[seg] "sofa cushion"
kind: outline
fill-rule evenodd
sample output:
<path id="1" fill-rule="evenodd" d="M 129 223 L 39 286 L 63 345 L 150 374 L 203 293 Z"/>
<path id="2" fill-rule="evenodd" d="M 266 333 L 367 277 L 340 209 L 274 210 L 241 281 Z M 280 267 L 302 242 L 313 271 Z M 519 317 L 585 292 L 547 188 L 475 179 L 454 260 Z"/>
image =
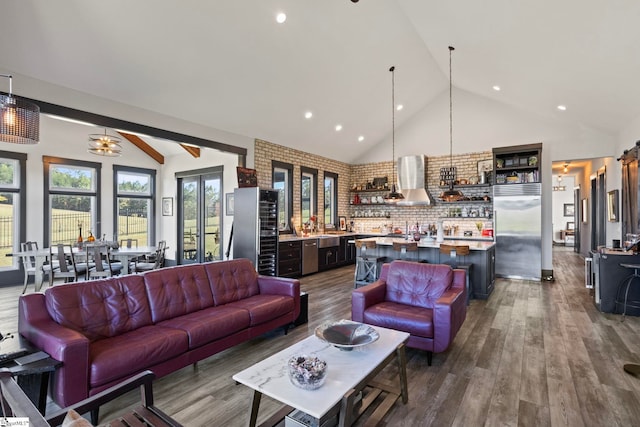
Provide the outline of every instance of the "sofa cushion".
<path id="1" fill-rule="evenodd" d="M 89 381 L 91 387 L 96 387 L 141 371 L 159 363 L 180 355 L 188 351 L 188 337 L 184 331 L 155 325 L 140 328 L 118 336 L 97 341 L 90 346 L 89 355 L 90 366 Z"/>
<path id="2" fill-rule="evenodd" d="M 150 306 L 152 321 L 156 323 L 213 306 L 213 299 L 207 276 L 201 264 L 184 265 L 159 269 L 148 272 L 143 275 Z"/>
<path id="3" fill-rule="evenodd" d="M 403 304 L 432 309 L 440 296 L 451 286 L 453 278 L 453 272 L 450 266 L 439 264 L 431 264 L 401 261 L 393 261 L 390 265 L 386 279 L 386 300 Z"/>
<path id="4" fill-rule="evenodd" d="M 433 338 L 434 334 L 433 321 L 433 310 L 419 307 L 391 302 L 382 302 L 365 309 L 363 323 L 371 324 L 391 329 L 407 332 L 412 335 L 427 338 Z"/>
<path id="5" fill-rule="evenodd" d="M 250 318 L 250 326 L 255 326 L 269 321 L 288 313 L 292 313 L 295 309 L 294 299 L 293 297 L 278 295 L 256 295 L 230 304 L 228 305 L 235 308 L 242 308 L 248 311 Z"/>
<path id="6" fill-rule="evenodd" d="M 246 259 L 234 259 L 236 260 L 210 262 L 203 265 L 210 283 L 215 305 L 221 305 L 241 300 L 259 294 L 258 275 L 250 260 Z"/>
<path id="7" fill-rule="evenodd" d="M 143 280 L 141 276 L 132 275 L 92 281 L 90 286 L 81 282 L 52 287 L 46 290 L 45 297 L 47 310 L 52 319 L 59 324 L 82 333 L 91 341 L 117 336 L 144 326 L 151 324 L 151 315 Z"/>
<path id="8" fill-rule="evenodd" d="M 248 328 L 250 323 L 249 311 L 239 308 L 235 308 L 228 306 L 220 306 L 206 309 L 184 315 L 174 319 L 170 319 L 159 323 L 160 326 L 173 328 L 185 331 L 189 339 L 189 348 L 193 349 L 208 343 L 227 336 L 244 329 Z"/>

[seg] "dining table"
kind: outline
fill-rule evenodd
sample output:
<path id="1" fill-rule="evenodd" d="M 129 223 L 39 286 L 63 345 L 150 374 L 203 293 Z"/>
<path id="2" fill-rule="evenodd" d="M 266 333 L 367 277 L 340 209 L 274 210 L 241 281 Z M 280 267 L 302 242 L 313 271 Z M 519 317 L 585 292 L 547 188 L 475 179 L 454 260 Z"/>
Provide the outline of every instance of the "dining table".
<path id="1" fill-rule="evenodd" d="M 111 258 L 116 260 L 122 263 L 122 267 L 121 274 L 130 274 L 129 264 L 135 258 L 142 256 L 155 254 L 157 250 L 157 246 L 139 246 L 129 248 L 125 247 L 121 247 L 117 249 L 111 249 L 110 254 Z M 41 248 L 41 249 L 26 251 L 17 251 L 7 254 L 7 256 L 19 257 L 28 256 L 33 257 L 35 261 L 35 273 L 34 280 L 36 292 L 40 291 L 44 280 L 44 266 L 50 256 L 50 248 Z M 73 247 L 74 256 L 86 256 L 85 246 L 81 248 Z"/>

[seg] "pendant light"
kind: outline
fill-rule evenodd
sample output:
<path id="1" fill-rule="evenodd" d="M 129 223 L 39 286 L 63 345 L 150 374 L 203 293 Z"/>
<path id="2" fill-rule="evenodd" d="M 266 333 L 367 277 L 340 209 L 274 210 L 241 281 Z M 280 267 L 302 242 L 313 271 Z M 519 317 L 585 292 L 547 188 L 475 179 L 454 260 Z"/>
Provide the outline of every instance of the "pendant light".
<path id="1" fill-rule="evenodd" d="M 392 76 L 392 172 L 392 180 L 391 191 L 384 197 L 385 203 L 396 203 L 404 199 L 404 197 L 401 193 L 397 191 L 396 185 L 395 164 L 396 166 L 395 151 L 395 83 L 395 76 L 394 74 L 395 70 L 395 66 L 392 66 L 389 70 Z"/>
<path id="2" fill-rule="evenodd" d="M 92 154 L 109 157 L 117 157 L 121 155 L 121 138 L 116 136 L 108 135 L 105 128 L 104 134 L 89 134 L 89 142 L 87 151 Z"/>
<path id="3" fill-rule="evenodd" d="M 449 189 L 443 192 L 440 197 L 446 201 L 457 201 L 462 200 L 464 196 L 461 191 L 454 189 L 455 169 L 453 166 L 453 158 L 452 149 L 453 145 L 452 118 L 452 64 L 451 60 L 453 48 L 455 47 L 449 46 L 449 98 L 450 138 L 450 162 L 449 177 L 450 175 Z"/>
<path id="4" fill-rule="evenodd" d="M 39 116 L 40 110 L 38 106 L 25 100 L 12 95 L 12 76 L 8 75 L 0 74 L 0 77 L 9 78 L 9 90 L 8 95 L 4 95 L 0 94 L 0 141 L 4 142 L 22 144 L 37 144 L 39 140 Z"/>

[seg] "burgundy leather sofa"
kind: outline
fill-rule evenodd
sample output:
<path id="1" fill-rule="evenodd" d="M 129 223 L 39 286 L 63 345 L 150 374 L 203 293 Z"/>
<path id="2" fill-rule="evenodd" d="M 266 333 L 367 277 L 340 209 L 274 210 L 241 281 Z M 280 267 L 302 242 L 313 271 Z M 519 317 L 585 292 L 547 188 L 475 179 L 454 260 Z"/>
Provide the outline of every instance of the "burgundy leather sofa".
<path id="1" fill-rule="evenodd" d="M 466 318 L 466 300 L 465 271 L 460 269 L 452 269 L 449 265 L 420 263 L 404 261 L 395 261 L 383 265 L 379 280 L 371 284 L 352 291 L 352 320 L 410 333 L 407 346 L 427 351 L 427 361 L 431 366 L 432 352 L 444 352 L 449 347 Z"/>
<path id="2" fill-rule="evenodd" d="M 66 407 L 148 369 L 160 377 L 281 326 L 286 327 L 297 319 L 300 311 L 300 284 L 298 280 L 258 275 L 249 259 L 237 259 L 159 269 L 140 274 L 56 286 L 41 292 L 21 296 L 19 302 L 19 332 L 34 345 L 63 363 L 53 376 L 52 397 L 57 404 Z"/>

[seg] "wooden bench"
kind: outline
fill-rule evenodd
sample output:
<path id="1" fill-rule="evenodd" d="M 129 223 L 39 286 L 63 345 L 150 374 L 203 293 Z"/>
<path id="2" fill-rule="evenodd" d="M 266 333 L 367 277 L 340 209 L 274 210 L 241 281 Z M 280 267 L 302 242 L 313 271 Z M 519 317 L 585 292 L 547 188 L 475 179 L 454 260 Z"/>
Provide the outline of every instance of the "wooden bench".
<path id="1" fill-rule="evenodd" d="M 156 375 L 149 371 L 145 371 L 121 383 L 80 402 L 44 417 L 40 413 L 11 376 L 11 372 L 3 368 L 0 372 L 0 386 L 2 406 L 6 416 L 28 417 L 31 427 L 46 427 L 59 426 L 63 421 L 68 411 L 72 409 L 80 414 L 91 412 L 93 424 L 97 424 L 98 409 L 102 405 L 132 390 L 139 388 L 141 393 L 141 403 L 133 409 L 109 422 L 112 427 L 127 426 L 159 426 L 182 427 L 179 423 L 154 406 L 153 399 L 152 382 Z"/>

